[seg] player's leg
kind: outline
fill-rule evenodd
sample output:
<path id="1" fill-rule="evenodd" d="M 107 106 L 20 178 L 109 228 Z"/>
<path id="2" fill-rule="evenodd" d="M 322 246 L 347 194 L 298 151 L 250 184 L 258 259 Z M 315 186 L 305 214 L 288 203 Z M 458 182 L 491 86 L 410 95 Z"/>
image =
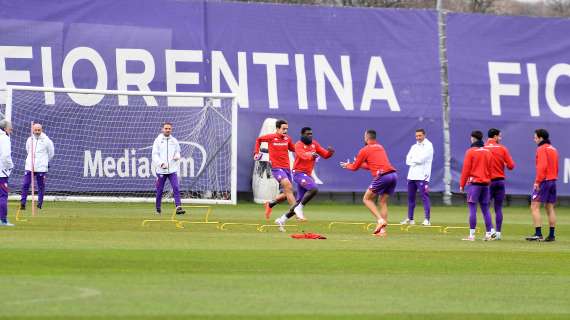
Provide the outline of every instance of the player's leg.
<path id="1" fill-rule="evenodd" d="M 299 219 L 305 220 L 304 213 L 303 209 L 305 205 L 315 197 L 318 192 L 317 186 L 313 178 L 305 173 L 297 173 L 294 178 L 294 180 L 298 187 L 298 192 L 296 204 L 294 208 L 295 213 Z"/>
<path id="2" fill-rule="evenodd" d="M 35 174 L 36 182 L 37 180 L 38 193 L 38 197 L 37 208 L 41 209 L 43 205 L 43 201 L 45 192 L 45 183 L 46 173 L 44 172 L 40 172 Z"/>
<path id="3" fill-rule="evenodd" d="M 479 198 L 480 191 L 479 186 L 475 185 L 469 185 L 466 187 L 467 197 L 467 202 L 469 214 L 469 235 L 467 238 L 463 238 L 462 240 L 471 241 L 475 241 L 475 236 L 477 221 L 477 202 Z"/>
<path id="4" fill-rule="evenodd" d="M 479 201 L 485 225 L 486 231 L 484 240 L 486 241 L 490 240 L 494 240 L 491 231 L 493 227 L 492 220 L 490 212 L 490 195 L 488 186 L 481 186 L 481 190 L 478 201 Z"/>
<path id="5" fill-rule="evenodd" d="M 503 219 L 503 204 L 505 197 L 505 185 L 503 180 L 499 180 L 501 181 L 496 181 L 492 182 L 491 197 L 494 201 L 495 223 L 496 230 L 495 235 L 496 239 L 501 240 L 501 235 Z"/>
<path id="6" fill-rule="evenodd" d="M 0 226 L 13 226 L 13 224 L 9 223 L 7 219 L 8 209 L 8 178 L 0 178 Z"/>
<path id="7" fill-rule="evenodd" d="M 365 193 L 363 197 L 363 203 L 370 212 L 378 222 L 379 225 L 383 223 L 383 220 L 379 210 L 378 209 L 375 202 L 377 196 L 375 192 L 371 189 L 368 189 Z"/>
<path id="8" fill-rule="evenodd" d="M 284 188 L 281 180 L 287 179 L 291 180 L 289 171 L 284 169 L 277 168 L 271 170 L 272 176 L 276 179 L 280 186 L 281 192 L 275 199 L 269 202 L 265 202 L 264 205 L 265 211 L 265 215 L 266 219 L 269 219 L 271 215 L 273 207 L 287 199 L 288 201 L 288 195 L 284 192 Z"/>
<path id="9" fill-rule="evenodd" d="M 424 216 L 425 218 L 423 223 L 422 224 L 427 226 L 431 225 L 431 204 L 429 196 L 429 182 L 427 181 L 420 181 L 418 190 L 419 189 L 423 204 L 424 210 Z"/>
<path id="10" fill-rule="evenodd" d="M 164 186 L 167 179 L 167 176 L 163 174 L 157 174 L 156 183 L 155 181 L 156 193 L 156 203 L 155 201 L 156 209 L 156 213 L 159 214 L 161 213 L 161 205 L 162 197 L 164 189 Z"/>
<path id="11" fill-rule="evenodd" d="M 547 214 L 549 222 L 549 236 L 545 238 L 545 241 L 555 241 L 556 214 L 555 211 L 556 196 L 556 186 L 555 181 L 550 181 L 551 183 L 549 187 L 550 189 L 549 196 L 545 207 Z"/>
<path id="12" fill-rule="evenodd" d="M 415 224 L 414 219 L 414 212 L 416 205 L 417 182 L 418 181 L 412 180 L 408 180 L 408 185 L 407 183 L 408 190 L 407 194 L 408 198 L 408 213 L 407 218 L 402 221 L 401 224 Z"/>
<path id="13" fill-rule="evenodd" d="M 535 228 L 535 232 L 533 236 L 526 237 L 526 240 L 531 241 L 538 241 L 543 239 L 541 224 L 542 225 L 540 210 L 541 203 L 546 201 L 546 197 L 547 193 L 545 190 L 545 184 L 543 181 L 540 185 L 538 190 L 534 190 L 531 199 L 531 206 L 530 206 L 533 223 Z"/>
<path id="14" fill-rule="evenodd" d="M 31 183 L 32 179 L 31 171 L 26 170 L 24 174 L 23 179 L 21 194 L 20 208 L 21 210 L 25 210 L 26 206 L 27 198 Z"/>
<path id="15" fill-rule="evenodd" d="M 176 173 L 172 173 L 168 175 L 168 177 L 169 181 L 173 190 L 173 195 L 176 208 L 176 214 L 185 214 L 185 210 L 181 207 L 181 199 L 180 194 L 179 183 L 178 178 Z"/>

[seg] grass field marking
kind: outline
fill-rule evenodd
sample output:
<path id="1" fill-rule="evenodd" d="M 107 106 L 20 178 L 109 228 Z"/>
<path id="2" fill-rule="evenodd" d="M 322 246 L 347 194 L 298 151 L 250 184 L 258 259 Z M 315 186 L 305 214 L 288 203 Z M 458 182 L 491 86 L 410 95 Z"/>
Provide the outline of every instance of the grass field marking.
<path id="1" fill-rule="evenodd" d="M 77 294 L 73 294 L 56 296 L 38 298 L 28 299 L 19 299 L 14 301 L 10 301 L 10 304 L 16 305 L 37 304 L 57 302 L 64 301 L 70 301 L 77 300 L 86 299 L 99 296 L 103 293 L 99 290 L 94 288 L 63 285 L 54 285 L 54 287 L 65 288 L 69 288 L 77 291 Z"/>
<path id="2" fill-rule="evenodd" d="M 257 228 L 262 225 L 261 224 L 255 223 L 241 223 L 232 222 L 228 223 L 222 223 L 219 227 L 220 230 L 228 230 L 227 227 L 228 226 L 255 226 L 257 231 Z"/>
<path id="3" fill-rule="evenodd" d="M 265 232 L 270 228 L 276 228 L 281 227 L 278 225 L 260 225 L 257 229 L 257 231 L 261 232 Z M 296 225 L 285 225 L 285 228 L 287 228 L 291 227 L 297 229 L 298 229 L 298 226 Z"/>
<path id="4" fill-rule="evenodd" d="M 332 227 L 336 225 L 360 225 L 362 226 L 364 231 L 367 231 L 367 224 L 363 222 L 348 222 L 334 221 L 330 223 L 329 222 L 328 229 L 332 231 Z"/>
<path id="5" fill-rule="evenodd" d="M 451 230 L 464 229 L 470 229 L 470 227 L 464 227 L 452 226 L 448 226 L 444 228 L 443 229 L 443 233 L 447 233 Z M 479 234 L 481 232 L 479 227 L 476 227 L 476 233 Z"/>

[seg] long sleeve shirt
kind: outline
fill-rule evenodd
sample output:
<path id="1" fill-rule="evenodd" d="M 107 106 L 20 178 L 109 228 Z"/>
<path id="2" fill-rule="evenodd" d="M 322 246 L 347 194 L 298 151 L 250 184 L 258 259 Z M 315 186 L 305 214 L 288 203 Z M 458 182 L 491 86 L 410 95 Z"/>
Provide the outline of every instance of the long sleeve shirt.
<path id="1" fill-rule="evenodd" d="M 558 158 L 559 158 L 557 149 L 551 145 L 546 143 L 539 146 L 536 151 L 536 174 L 535 183 L 538 184 L 545 180 L 556 180 L 558 177 Z"/>
<path id="2" fill-rule="evenodd" d="M 12 161 L 11 154 L 11 142 L 9 136 L 2 130 L 0 130 L 0 177 L 9 177 L 12 170 L 14 166 Z"/>
<path id="3" fill-rule="evenodd" d="M 295 145 L 295 153 L 294 172 L 302 172 L 311 175 L 312 171 L 313 171 L 316 159 L 313 155 L 315 153 L 324 158 L 327 159 L 331 157 L 332 153 L 326 149 L 325 149 L 314 139 L 310 145 L 305 145 L 302 141 L 298 141 Z"/>
<path id="4" fill-rule="evenodd" d="M 432 143 L 426 138 L 421 142 L 417 142 L 416 144 L 412 145 L 406 157 L 406 163 L 409 167 L 407 179 L 410 180 L 416 180 L 429 181 L 430 179 L 434 152 Z"/>
<path id="5" fill-rule="evenodd" d="M 152 157 L 153 163 L 156 168 L 156 174 L 169 174 L 174 173 L 178 171 L 179 164 L 175 158 L 179 159 L 181 155 L 181 151 L 179 143 L 177 139 L 172 136 L 166 137 L 162 134 L 159 134 L 155 140 L 153 144 L 152 153 Z M 165 167 L 162 166 L 164 163 Z"/>
<path id="6" fill-rule="evenodd" d="M 272 168 L 290 169 L 290 162 L 288 150 L 289 151 L 295 152 L 295 147 L 291 139 L 288 135 L 274 133 L 261 136 L 256 139 L 256 144 L 254 150 L 254 154 L 259 153 L 260 146 L 262 142 L 268 142 L 269 155 Z"/>
<path id="7" fill-rule="evenodd" d="M 464 188 L 467 183 L 476 183 L 489 184 L 491 180 L 491 175 L 490 164 L 492 160 L 492 156 L 491 152 L 483 147 L 471 147 L 466 151 L 460 180 L 460 187 Z"/>
<path id="8" fill-rule="evenodd" d="M 490 167 L 491 173 L 491 179 L 505 178 L 505 165 L 509 170 L 513 170 L 515 166 L 515 162 L 513 160 L 508 150 L 505 146 L 500 144 L 494 139 L 491 138 L 486 141 L 485 148 L 491 152 L 492 158 Z"/>
<path id="9" fill-rule="evenodd" d="M 54 144 L 45 133 L 41 133 L 39 137 L 37 137 L 34 135 L 28 138 L 26 143 L 26 147 L 27 155 L 25 165 L 25 170 L 32 171 L 32 155 L 34 156 L 34 172 L 47 172 L 48 170 L 50 160 L 54 157 Z M 32 154 L 32 146 L 35 152 Z"/>
<path id="10" fill-rule="evenodd" d="M 350 170 L 355 171 L 361 168 L 369 170 L 373 177 L 387 173 L 396 171 L 394 167 L 391 164 L 389 160 L 386 152 L 382 145 L 378 144 L 376 141 L 372 140 L 373 141 L 368 141 L 367 145 L 360 150 L 354 162 L 347 165 L 346 169 Z"/>

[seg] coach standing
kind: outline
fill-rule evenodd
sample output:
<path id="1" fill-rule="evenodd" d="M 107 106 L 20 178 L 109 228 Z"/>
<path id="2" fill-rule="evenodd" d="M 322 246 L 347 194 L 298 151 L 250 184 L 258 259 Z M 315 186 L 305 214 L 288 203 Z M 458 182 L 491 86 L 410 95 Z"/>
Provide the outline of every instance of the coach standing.
<path id="1" fill-rule="evenodd" d="M 32 180 L 32 171 L 38 187 L 38 199 L 37 208 L 40 209 L 42 208 L 45 189 L 45 180 L 49 165 L 50 162 L 54 155 L 54 144 L 44 132 L 41 124 L 35 123 L 32 127 L 33 135 L 27 139 L 26 146 L 27 156 L 25 164 L 25 173 L 22 188 L 20 209 L 25 211 L 28 193 Z"/>
<path id="2" fill-rule="evenodd" d="M 408 217 L 400 223 L 414 225 L 414 210 L 416 206 L 416 194 L 418 189 L 422 198 L 424 208 L 425 218 L 422 225 L 427 226 L 431 225 L 430 220 L 430 210 L 431 208 L 429 194 L 429 183 L 434 152 L 432 143 L 426 137 L 425 130 L 420 128 L 415 133 L 416 143 L 411 146 L 406 158 L 406 163 L 409 167 L 408 176 Z"/>
<path id="3" fill-rule="evenodd" d="M 15 226 L 7 221 L 8 205 L 8 182 L 9 176 L 14 166 L 11 157 L 11 144 L 9 136 L 12 132 L 12 126 L 9 120 L 0 120 L 0 226 Z"/>

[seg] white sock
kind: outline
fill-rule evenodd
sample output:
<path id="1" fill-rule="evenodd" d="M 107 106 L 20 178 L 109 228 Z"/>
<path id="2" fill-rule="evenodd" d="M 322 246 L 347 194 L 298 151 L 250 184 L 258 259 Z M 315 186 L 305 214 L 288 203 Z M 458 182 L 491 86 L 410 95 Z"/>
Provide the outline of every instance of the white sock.
<path id="1" fill-rule="evenodd" d="M 492 234 L 496 233 L 494 228 L 491 228 L 491 234 Z"/>
<path id="2" fill-rule="evenodd" d="M 496 232 L 496 236 L 499 237 L 501 237 L 501 232 Z"/>
<path id="3" fill-rule="evenodd" d="M 302 203 L 300 203 L 296 206 L 302 210 L 304 206 Z"/>
<path id="4" fill-rule="evenodd" d="M 471 237 L 475 236 L 476 230 L 477 229 L 470 229 L 470 236 L 473 236 Z"/>

